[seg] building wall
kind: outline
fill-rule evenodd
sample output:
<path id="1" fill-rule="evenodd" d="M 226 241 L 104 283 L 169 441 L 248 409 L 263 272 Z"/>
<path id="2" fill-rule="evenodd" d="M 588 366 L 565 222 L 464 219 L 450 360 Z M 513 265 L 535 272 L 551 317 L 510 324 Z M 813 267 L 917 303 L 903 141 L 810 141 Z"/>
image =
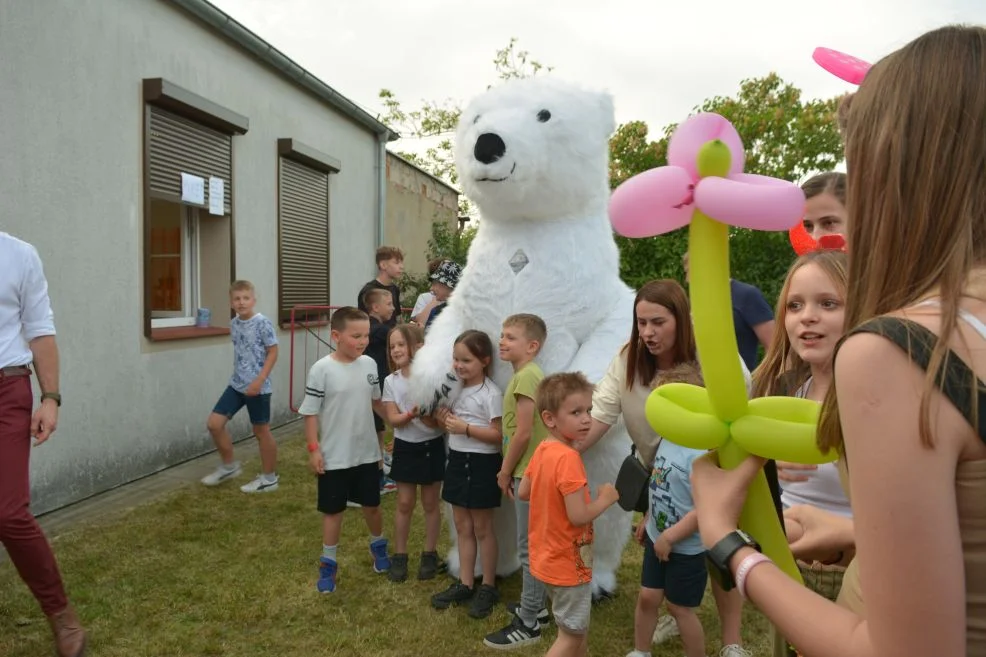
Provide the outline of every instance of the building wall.
<path id="1" fill-rule="evenodd" d="M 458 192 L 452 188 L 391 153 L 387 154 L 387 180 L 385 244 L 401 247 L 405 254 L 405 269 L 408 273 L 421 274 L 427 271 L 428 242 L 431 237 L 433 222 L 446 221 L 452 230 L 457 230 L 458 202 Z"/>
<path id="2" fill-rule="evenodd" d="M 233 138 L 233 211 L 235 227 L 236 278 L 252 279 L 258 288 L 258 311 L 275 318 L 277 311 L 276 139 L 291 136 L 341 160 L 343 171 L 331 177 L 331 301 L 348 304 L 373 272 L 377 208 L 376 136 L 293 85 L 164 0 L 45 0 L 44 2 L 0 2 L 0 87 L 3 97 L 0 126 L 0 229 L 35 244 L 45 264 L 58 332 L 64 401 L 57 433 L 49 443 L 32 453 L 34 511 L 48 511 L 212 450 L 204 422 L 231 374 L 232 350 L 228 336 L 153 344 L 142 334 L 143 123 L 142 78 L 161 77 L 251 119 L 249 133 Z M 273 421 L 275 425 L 292 419 L 288 401 L 289 333 L 280 331 L 281 357 L 274 371 Z M 230 424 L 235 437 L 250 434 L 245 412 Z"/>

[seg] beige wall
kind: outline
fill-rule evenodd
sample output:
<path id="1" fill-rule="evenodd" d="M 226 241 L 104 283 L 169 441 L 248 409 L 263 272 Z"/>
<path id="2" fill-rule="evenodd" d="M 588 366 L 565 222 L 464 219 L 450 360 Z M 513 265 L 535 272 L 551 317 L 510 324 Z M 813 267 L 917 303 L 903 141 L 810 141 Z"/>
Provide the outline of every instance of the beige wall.
<path id="1" fill-rule="evenodd" d="M 405 254 L 405 271 L 412 274 L 425 273 L 427 268 L 427 251 L 433 223 L 437 221 L 446 221 L 453 230 L 457 229 L 458 203 L 458 192 L 454 189 L 388 151 L 387 162 L 387 175 L 385 245 L 401 247 Z"/>
<path id="2" fill-rule="evenodd" d="M 257 287 L 259 312 L 277 317 L 277 138 L 295 138 L 341 161 L 342 171 L 330 177 L 330 302 L 349 303 L 375 271 L 378 142 L 376 136 L 282 77 L 169 2 L 158 0 L 57 0 L 0 2 L 0 197 L 3 201 L 0 229 L 35 244 L 43 260 L 56 320 L 61 358 L 63 406 L 56 438 L 32 455 L 31 469 L 35 511 L 43 513 L 214 449 L 204 423 L 232 371 L 232 347 L 228 336 L 150 344 L 142 332 L 143 127 L 142 78 L 160 77 L 249 118 L 249 132 L 232 138 L 235 271 L 228 271 L 228 225 L 212 219 L 199 244 L 212 257 L 202 274 L 250 279 Z M 272 419 L 278 425 L 296 417 L 289 408 L 290 332 L 280 330 L 280 357 L 273 373 Z M 217 297 L 205 299 L 217 324 L 228 314 L 225 290 Z M 236 439 L 250 434 L 249 419 L 241 412 L 230 425 Z M 294 383 L 298 403 L 308 362 L 297 356 Z"/>

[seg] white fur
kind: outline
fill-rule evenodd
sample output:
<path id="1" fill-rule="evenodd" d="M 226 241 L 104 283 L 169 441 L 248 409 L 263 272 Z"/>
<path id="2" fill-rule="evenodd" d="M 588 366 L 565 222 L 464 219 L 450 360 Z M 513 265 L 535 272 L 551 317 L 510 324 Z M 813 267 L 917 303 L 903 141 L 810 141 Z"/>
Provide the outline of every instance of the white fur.
<path id="1" fill-rule="evenodd" d="M 429 329 L 425 346 L 416 354 L 411 384 L 422 407 L 452 399 L 456 391 L 442 393 L 456 335 L 467 329 L 483 329 L 496 344 L 504 318 L 519 311 L 537 314 L 545 320 L 549 336 L 537 360 L 546 373 L 581 370 L 592 381 L 598 381 L 630 334 L 634 292 L 619 279 L 619 256 L 608 217 L 608 139 L 615 127 L 612 99 L 608 94 L 588 91 L 547 77 L 510 81 L 475 98 L 463 112 L 456 136 L 456 164 L 464 191 L 482 212 L 479 228 L 468 254 L 468 264 L 448 306 Z M 615 506 L 595 521 L 594 590 L 614 591 L 620 556 L 629 536 L 630 516 Z M 622 423 L 614 427 L 584 458 L 593 495 L 599 483 L 613 482 L 631 443 Z M 498 574 L 506 575 L 519 569 L 513 504 L 506 499 L 494 517 L 499 544 Z M 486 165 L 475 158 L 475 144 L 483 133 L 496 133 L 507 146 L 501 158 Z M 512 375 L 510 366 L 494 356 L 493 379 L 504 388 Z M 526 254 L 529 263 L 516 274 L 509 263 L 519 249 Z M 454 530 L 449 561 L 453 574 L 459 572 Z M 551 112 L 549 121 L 538 121 L 540 110 Z"/>

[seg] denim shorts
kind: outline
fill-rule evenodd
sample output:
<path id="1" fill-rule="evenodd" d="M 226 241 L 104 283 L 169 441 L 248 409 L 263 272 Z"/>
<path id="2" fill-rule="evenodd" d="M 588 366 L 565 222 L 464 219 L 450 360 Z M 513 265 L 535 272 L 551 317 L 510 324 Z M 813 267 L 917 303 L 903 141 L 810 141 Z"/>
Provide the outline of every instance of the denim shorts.
<path id="1" fill-rule="evenodd" d="M 250 397 L 236 390 L 228 385 L 212 411 L 230 419 L 246 405 L 249 416 L 252 425 L 266 425 L 270 423 L 270 403 L 271 393 Z"/>
<path id="2" fill-rule="evenodd" d="M 641 587 L 664 590 L 667 601 L 680 607 L 695 608 L 700 606 L 705 592 L 708 575 L 704 553 L 689 555 L 671 552 L 667 562 L 660 561 L 654 552 L 654 544 L 645 532 L 644 539 L 644 554 L 641 578 Z"/>

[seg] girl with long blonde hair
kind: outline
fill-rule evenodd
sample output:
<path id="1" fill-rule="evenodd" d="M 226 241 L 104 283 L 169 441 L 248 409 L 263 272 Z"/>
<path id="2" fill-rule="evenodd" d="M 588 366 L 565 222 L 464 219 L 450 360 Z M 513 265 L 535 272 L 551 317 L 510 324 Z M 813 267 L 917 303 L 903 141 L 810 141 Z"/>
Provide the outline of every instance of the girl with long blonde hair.
<path id="1" fill-rule="evenodd" d="M 852 327 L 835 353 L 834 384 L 828 391 L 818 432 L 820 447 L 838 449 L 843 457 L 842 473 L 854 513 L 856 557 L 846 572 L 837 605 L 795 583 L 750 546 L 732 551 L 721 569 L 804 655 L 841 657 L 986 655 L 986 419 L 986 317 L 986 83 L 986 28 L 953 26 L 930 31 L 874 65 L 853 97 L 846 119 L 849 267 L 845 326 Z M 762 463 L 752 457 L 730 472 L 717 468 L 714 458 L 702 458 L 694 464 L 693 483 L 703 543 L 712 549 L 733 535 L 748 483 Z"/>

